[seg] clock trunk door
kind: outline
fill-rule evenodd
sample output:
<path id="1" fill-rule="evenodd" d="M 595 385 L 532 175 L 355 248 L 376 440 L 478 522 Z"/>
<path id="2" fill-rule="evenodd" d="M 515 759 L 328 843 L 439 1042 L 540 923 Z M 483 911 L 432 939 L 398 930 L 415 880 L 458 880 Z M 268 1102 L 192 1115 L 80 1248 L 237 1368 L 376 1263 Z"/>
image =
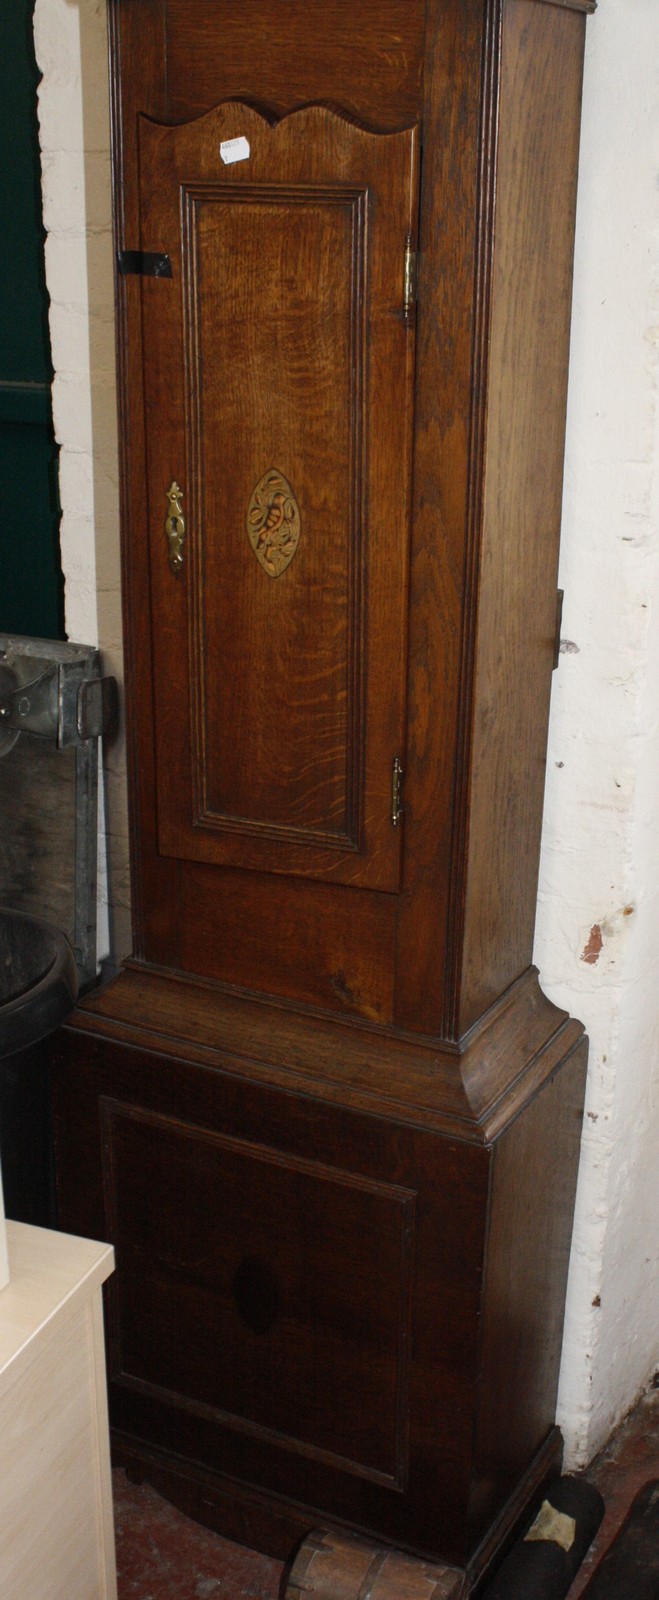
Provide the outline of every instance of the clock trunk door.
<path id="1" fill-rule="evenodd" d="M 233 102 L 181 127 L 140 120 L 141 247 L 170 257 L 172 277 L 144 277 L 142 291 L 159 851 L 162 855 L 396 890 L 400 880 L 400 830 L 392 822 L 392 774 L 405 742 L 406 633 L 414 348 L 413 317 L 405 311 L 406 248 L 416 231 L 418 140 L 414 129 L 391 135 L 372 135 L 322 107 L 311 107 L 272 125 L 252 109 Z"/>

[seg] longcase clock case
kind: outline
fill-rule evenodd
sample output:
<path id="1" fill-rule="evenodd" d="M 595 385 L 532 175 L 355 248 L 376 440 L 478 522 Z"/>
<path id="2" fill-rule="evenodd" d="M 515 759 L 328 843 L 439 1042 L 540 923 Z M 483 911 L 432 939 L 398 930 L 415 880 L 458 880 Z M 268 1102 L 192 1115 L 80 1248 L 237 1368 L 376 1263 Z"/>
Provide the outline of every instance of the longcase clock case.
<path id="1" fill-rule="evenodd" d="M 581 1027 L 544 998 L 531 962 L 556 603 L 574 216 L 586 0 L 110 0 L 125 601 L 135 952 L 116 980 L 84 1001 L 56 1043 L 55 1088 L 60 1225 L 115 1242 L 118 1270 L 108 1295 L 110 1391 L 116 1456 L 215 1527 L 282 1556 L 314 1526 L 340 1525 L 479 1579 L 561 1458 L 554 1413 L 587 1052 Z"/>

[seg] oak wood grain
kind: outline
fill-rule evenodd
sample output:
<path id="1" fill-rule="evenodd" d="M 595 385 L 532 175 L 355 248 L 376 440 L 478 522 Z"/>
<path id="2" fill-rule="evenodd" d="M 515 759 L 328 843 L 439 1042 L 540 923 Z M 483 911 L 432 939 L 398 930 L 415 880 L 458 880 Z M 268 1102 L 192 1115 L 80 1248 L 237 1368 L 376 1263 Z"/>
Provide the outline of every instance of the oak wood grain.
<path id="1" fill-rule="evenodd" d="M 570 1238 L 559 1218 L 572 1214 L 577 1178 L 588 1046 L 582 1039 L 570 1058 L 569 1069 L 554 1076 L 529 1108 L 526 1116 L 510 1126 L 495 1144 L 490 1219 L 490 1235 L 481 1354 L 482 1401 L 476 1446 L 477 1466 L 474 1482 L 471 1513 L 473 1533 L 483 1536 L 491 1525 L 493 1508 L 489 1476 L 491 1460 L 506 1458 L 505 1471 L 510 1489 L 515 1484 L 543 1425 L 555 1415 L 558 1375 L 555 1351 L 560 1345 L 569 1260 Z M 500 1375 L 514 1368 L 525 1402 L 510 1412 Z M 551 1143 L 545 1139 L 548 1121 L 553 1131 Z M 532 1322 L 528 1308 L 534 1307 Z"/>
<path id="2" fill-rule="evenodd" d="M 462 975 L 456 995 L 457 1031 L 462 1032 L 529 963 L 534 928 L 553 646 L 561 503 L 584 18 L 521 0 L 507 0 L 502 37 L 500 109 L 497 154 L 497 209 L 489 341 L 490 384 L 485 441 L 483 504 L 474 665 L 474 720 L 468 783 L 469 827 L 463 879 L 464 922 L 455 926 L 453 938 L 462 960 Z"/>
<path id="3" fill-rule="evenodd" d="M 364 894 L 363 890 L 227 869 L 222 873 L 222 892 L 218 894 L 217 868 L 196 863 L 187 868 L 181 886 L 180 968 L 233 986 L 387 1024 L 393 1021 L 394 1005 L 396 910 L 392 895 Z"/>
<path id="4" fill-rule="evenodd" d="M 507 526 L 493 471 L 503 367 L 526 384 L 526 436 L 521 407 L 507 465 L 506 504 L 531 523 L 543 483 L 556 496 L 561 467 L 553 444 L 544 457 L 534 503 L 525 451 L 532 434 L 540 444 L 549 407 L 552 441 L 562 430 L 568 299 L 565 262 L 569 260 L 584 14 L 532 0 L 430 6 L 424 31 L 417 5 L 401 10 L 351 9 L 338 0 L 321 14 L 336 34 L 338 57 L 350 41 L 366 51 L 343 109 L 368 124 L 373 94 L 393 106 L 390 70 L 399 46 L 417 85 L 403 115 L 423 118 L 410 617 L 404 565 L 377 564 L 387 517 L 370 545 L 359 600 L 378 635 L 377 671 L 357 664 L 345 631 L 328 683 L 343 649 L 353 690 L 329 694 L 329 748 L 317 717 L 314 730 L 329 777 L 322 816 L 344 814 L 344 826 L 358 826 L 360 740 L 379 738 L 378 775 L 373 777 L 371 883 L 395 889 L 402 839 L 402 892 L 396 901 L 396 968 L 391 978 L 391 921 L 372 908 L 369 982 L 364 1009 L 417 1031 L 457 1037 L 530 960 L 539 839 L 542 755 L 549 677 L 546 618 L 553 603 L 557 521 L 542 547 L 527 533 L 506 612 Z M 195 938 L 205 972 L 245 987 L 263 982 L 257 967 L 220 962 L 201 921 L 190 931 L 180 906 L 194 901 L 194 874 L 185 859 L 158 852 L 181 848 L 167 833 L 167 813 L 181 804 L 193 758 L 184 751 L 187 695 L 167 683 L 181 652 L 182 596 L 168 597 L 181 614 L 173 631 L 155 574 L 150 579 L 145 562 L 143 426 L 139 411 L 142 334 L 137 280 L 121 280 L 125 495 L 124 535 L 129 646 L 137 951 L 158 963 L 191 966 Z M 152 0 L 143 47 L 142 14 L 126 3 L 114 15 L 118 225 L 124 244 L 134 243 L 139 227 L 136 136 L 138 109 L 155 121 L 198 113 L 238 86 L 231 76 L 238 58 L 246 71 L 247 14 L 195 6 L 207 69 L 185 56 L 190 42 L 181 5 L 168 8 L 167 24 Z M 277 736 L 286 668 L 279 622 L 274 622 L 271 720 L 246 707 L 252 753 L 259 726 L 267 760 L 257 767 L 254 802 L 286 794 L 316 824 L 318 794 L 286 751 L 282 765 Z M 205 730 L 229 717 L 227 674 L 210 672 L 208 701 L 193 670 L 198 792 L 205 781 Z M 244 818 L 241 839 L 230 846 L 221 821 L 215 827 L 217 905 L 236 891 L 218 863 L 222 852 L 241 846 L 231 861 L 263 884 L 263 845 Z M 550 202 L 559 256 L 551 309 L 535 291 L 540 255 L 536 211 L 549 175 L 556 196 Z M 404 822 L 395 840 L 387 818 L 384 743 L 391 759 L 404 742 Z M 318 971 L 337 971 L 334 930 L 353 915 L 348 895 L 318 927 Z M 409 632 L 408 727 L 402 741 L 402 699 L 393 720 L 384 710 L 407 628 Z M 297 99 L 278 99 L 278 55 L 258 57 L 262 99 L 272 115 L 290 111 Z M 296 73 L 319 72 L 315 38 L 296 33 L 294 8 L 286 7 L 286 40 L 296 43 Z M 276 873 L 304 873 L 306 849 L 272 836 L 268 867 Z M 360 882 L 359 855 L 330 850 L 320 868 L 326 878 Z M 266 889 L 261 907 L 246 884 L 254 928 L 249 952 L 267 947 L 272 921 Z M 262 642 L 242 588 L 234 588 L 237 640 Z M 181 363 L 158 338 L 165 391 L 182 388 Z M 496 698 L 496 736 L 483 735 L 505 652 L 496 644 L 502 624 L 509 657 Z M 248 811 L 251 763 L 239 756 L 235 798 Z M 223 603 L 217 555 L 204 578 L 210 622 L 215 592 Z M 522 618 L 528 621 L 532 671 L 518 669 Z M 208 617 L 197 604 L 190 652 L 205 644 Z M 156 540 L 164 505 L 164 488 L 152 489 L 151 538 Z M 299 742 L 305 718 L 284 706 L 284 730 Z M 168 710 L 155 742 L 150 684 Z M 255 700 L 263 699 L 268 659 L 265 641 L 255 679 Z M 382 441 L 380 469 L 390 462 L 389 499 L 399 455 Z M 553 364 L 536 343 L 544 314 L 555 317 L 546 346 Z M 156 831 L 156 747 L 161 747 L 160 840 Z M 298 941 L 302 998 L 311 996 L 306 955 Z M 194 857 L 207 849 L 195 824 L 184 848 Z M 163 305 L 163 283 L 144 284 L 147 305 Z M 156 669 L 143 623 L 151 614 L 155 631 Z M 284 991 L 290 997 L 295 957 L 291 944 Z M 506 819 L 511 793 L 522 842 Z M 380 391 L 389 383 L 386 361 L 373 377 Z M 359 733 L 359 670 L 366 694 Z M 322 977 L 313 997 L 327 1003 Z"/>
<path id="5" fill-rule="evenodd" d="M 428 13 L 423 108 L 424 154 L 420 223 L 414 485 L 408 668 L 408 724 L 406 753 L 404 891 L 400 906 L 397 959 L 396 1018 L 400 1026 L 436 1034 L 444 1031 L 448 922 L 457 745 L 461 735 L 460 704 L 461 632 L 468 609 L 465 599 L 465 539 L 471 465 L 472 408 L 482 403 L 473 366 L 474 276 L 478 236 L 479 155 L 483 55 L 492 55 L 490 40 L 485 38 L 482 0 L 449 7 L 432 0 Z M 441 683 L 441 711 L 435 696 Z"/>
<path id="6" fill-rule="evenodd" d="M 144 1048 L 213 1069 L 219 1066 L 240 1078 L 246 1072 L 279 1087 L 421 1127 L 425 1126 L 479 1144 L 491 1140 L 518 1114 L 581 1039 L 584 1029 L 545 999 L 532 972 L 524 977 L 459 1048 L 438 1040 L 427 1040 L 346 1018 L 342 1020 L 296 1004 L 270 1002 L 227 992 L 192 977 L 150 970 L 130 962 L 119 978 L 78 1006 L 70 1030 Z M 69 1030 L 62 1032 L 63 1049 Z"/>
<path id="7" fill-rule="evenodd" d="M 418 118 L 425 18 L 424 0 L 362 0 L 358 8 L 348 0 L 332 0 L 332 4 L 315 3 L 310 10 L 307 0 L 287 0 L 286 8 L 272 8 L 271 0 L 250 0 L 249 8 L 233 4 L 231 0 L 196 0 L 194 28 L 190 29 L 188 0 L 167 0 L 168 116 L 177 121 L 187 120 L 226 98 L 247 99 L 280 116 L 316 100 L 340 107 L 381 132 L 407 126 Z"/>
<path id="8" fill-rule="evenodd" d="M 144 279 L 143 291 L 144 360 L 157 756 L 158 840 L 162 854 L 394 889 L 398 884 L 401 835 L 391 825 L 391 775 L 394 758 L 403 747 L 413 333 L 403 314 L 405 245 L 416 228 L 417 142 L 414 131 L 375 137 L 320 106 L 295 113 L 273 127 L 255 111 L 232 102 L 183 127 L 140 123 L 142 243 L 164 228 L 174 269 L 172 280 Z M 251 494 L 273 467 L 283 474 L 299 506 L 300 541 L 289 566 L 273 579 L 256 560 L 245 530 Z M 162 532 L 167 488 L 174 477 L 184 488 L 187 530 L 182 572 L 171 574 Z M 224 169 L 218 151 L 239 129 L 251 149 L 247 160 Z"/>

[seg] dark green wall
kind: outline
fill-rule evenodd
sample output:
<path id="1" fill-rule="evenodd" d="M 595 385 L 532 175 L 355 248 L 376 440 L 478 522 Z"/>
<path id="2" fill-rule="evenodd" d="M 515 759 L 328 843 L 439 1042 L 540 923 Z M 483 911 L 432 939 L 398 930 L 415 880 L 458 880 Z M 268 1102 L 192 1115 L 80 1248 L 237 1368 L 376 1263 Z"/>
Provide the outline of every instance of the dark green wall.
<path id="1" fill-rule="evenodd" d="M 1 111 L 0 214 L 4 218 L 0 256 L 0 457 L 3 507 L 0 516 L 0 630 L 46 637 L 63 637 L 63 603 L 58 541 L 57 461 L 52 429 L 50 395 L 51 368 L 43 262 L 43 236 L 36 106 L 37 71 L 32 38 L 33 0 L 0 0 L 0 101 Z"/>

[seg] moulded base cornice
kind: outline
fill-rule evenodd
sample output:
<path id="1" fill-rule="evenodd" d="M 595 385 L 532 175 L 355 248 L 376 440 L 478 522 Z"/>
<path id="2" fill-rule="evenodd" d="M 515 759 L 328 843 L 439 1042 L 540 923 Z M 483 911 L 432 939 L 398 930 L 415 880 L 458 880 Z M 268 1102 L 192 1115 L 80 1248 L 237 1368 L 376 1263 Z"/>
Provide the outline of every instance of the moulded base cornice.
<path id="1" fill-rule="evenodd" d="M 67 1027 L 201 1066 L 390 1120 L 439 1132 L 482 1145 L 491 1142 L 580 1044 L 584 1027 L 552 1004 L 540 990 L 536 968 L 530 968 L 459 1044 L 404 1033 L 222 989 L 208 981 L 130 961 L 116 979 L 84 1000 L 76 1009 Z"/>

